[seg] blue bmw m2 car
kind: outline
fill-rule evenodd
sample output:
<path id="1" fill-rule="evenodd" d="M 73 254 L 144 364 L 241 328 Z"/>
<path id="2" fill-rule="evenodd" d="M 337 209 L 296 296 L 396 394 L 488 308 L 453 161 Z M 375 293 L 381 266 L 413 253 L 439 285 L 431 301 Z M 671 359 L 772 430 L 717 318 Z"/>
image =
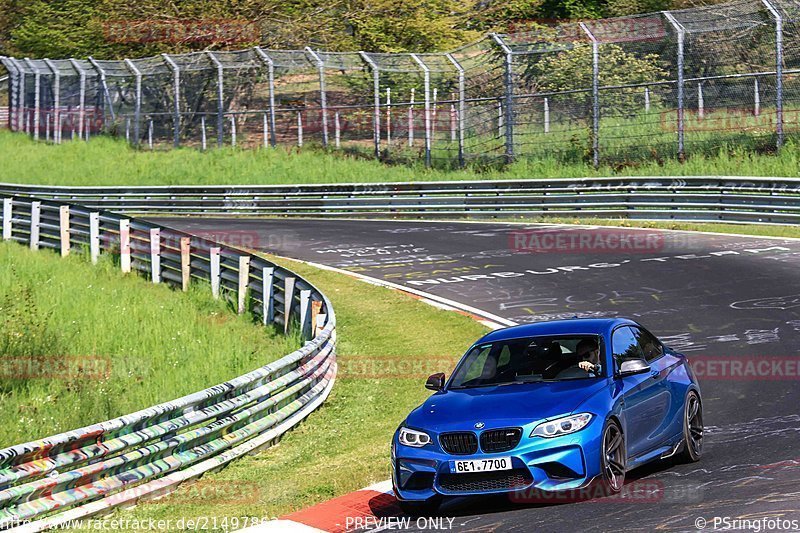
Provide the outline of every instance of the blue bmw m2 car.
<path id="1" fill-rule="evenodd" d="M 699 460 L 703 442 L 702 401 L 699 387 L 685 356 L 668 348 L 637 322 L 626 319 L 570 319 L 507 328 L 489 333 L 474 344 L 459 362 L 449 380 L 441 373 L 429 376 L 426 387 L 436 391 L 426 402 L 412 411 L 395 433 L 392 444 L 392 478 L 395 494 L 405 512 L 416 515 L 435 511 L 443 497 L 500 493 L 576 491 L 601 486 L 605 495 L 621 492 L 627 472 L 648 462 L 674 456 L 686 461 Z"/>

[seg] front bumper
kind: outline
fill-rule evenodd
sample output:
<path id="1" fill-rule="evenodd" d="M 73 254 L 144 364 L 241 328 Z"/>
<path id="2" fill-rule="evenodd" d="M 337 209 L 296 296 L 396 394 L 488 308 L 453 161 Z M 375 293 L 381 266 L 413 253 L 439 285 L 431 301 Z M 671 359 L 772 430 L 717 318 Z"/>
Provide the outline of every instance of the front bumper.
<path id="1" fill-rule="evenodd" d="M 593 479 L 600 474 L 601 437 L 603 421 L 593 420 L 588 426 L 573 434 L 553 438 L 529 437 L 530 429 L 526 427 L 521 441 L 513 450 L 497 453 L 479 453 L 468 455 L 456 455 L 445 453 L 433 435 L 434 442 L 422 448 L 414 448 L 402 445 L 398 442 L 396 433 L 392 446 L 392 480 L 395 494 L 401 501 L 423 501 L 438 496 L 460 496 L 505 493 L 513 494 L 516 501 L 534 501 L 550 493 L 565 491 L 578 491 L 590 485 Z M 451 473 L 451 462 L 455 460 L 483 459 L 510 456 L 513 469 L 495 472 L 458 474 Z"/>

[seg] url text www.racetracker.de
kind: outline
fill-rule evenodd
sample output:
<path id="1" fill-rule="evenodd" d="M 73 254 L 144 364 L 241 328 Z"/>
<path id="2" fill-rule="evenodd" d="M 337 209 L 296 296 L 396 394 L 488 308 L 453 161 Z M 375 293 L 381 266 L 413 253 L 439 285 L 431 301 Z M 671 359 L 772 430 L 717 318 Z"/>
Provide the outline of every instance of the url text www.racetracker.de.
<path id="1" fill-rule="evenodd" d="M 147 519 L 103 518 L 70 520 L 54 524 L 48 529 L 65 530 L 118 531 L 222 531 L 227 532 L 266 524 L 278 519 L 275 517 L 235 516 L 204 516 L 199 516 L 162 519 Z M 31 521 L 22 521 L 8 525 L 12 528 L 29 526 Z"/>

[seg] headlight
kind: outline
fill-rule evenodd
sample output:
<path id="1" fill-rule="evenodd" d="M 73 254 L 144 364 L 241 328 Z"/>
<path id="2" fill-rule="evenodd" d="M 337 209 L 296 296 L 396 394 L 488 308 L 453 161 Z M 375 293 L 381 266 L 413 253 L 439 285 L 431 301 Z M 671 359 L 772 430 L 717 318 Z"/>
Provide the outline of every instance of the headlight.
<path id="1" fill-rule="evenodd" d="M 549 438 L 568 434 L 576 432 L 584 428 L 590 421 L 593 415 L 589 413 L 583 413 L 560 418 L 537 425 L 530 434 L 530 437 L 539 436 Z"/>
<path id="2" fill-rule="evenodd" d="M 404 445 L 412 447 L 419 448 L 431 443 L 431 438 L 427 433 L 402 427 L 400 427 L 399 442 Z"/>

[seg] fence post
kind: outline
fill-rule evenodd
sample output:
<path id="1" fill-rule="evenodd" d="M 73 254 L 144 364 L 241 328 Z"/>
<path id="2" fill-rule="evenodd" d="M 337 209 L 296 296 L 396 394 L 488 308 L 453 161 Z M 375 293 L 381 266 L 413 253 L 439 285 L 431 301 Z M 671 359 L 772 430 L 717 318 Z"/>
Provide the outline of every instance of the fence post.
<path id="1" fill-rule="evenodd" d="M 670 12 L 665 11 L 661 12 L 673 27 L 677 35 L 677 118 L 678 140 L 678 158 L 682 163 L 685 159 L 685 99 L 684 62 L 685 29 Z"/>
<path id="2" fill-rule="evenodd" d="M 191 252 L 190 237 L 180 237 L 181 268 L 182 289 L 184 292 L 188 291 L 190 282 L 191 266 L 190 268 Z"/>
<path id="3" fill-rule="evenodd" d="M 3 198 L 3 229 L 2 234 L 3 240 L 10 240 L 12 236 L 12 220 L 13 200 L 10 198 Z"/>
<path id="4" fill-rule="evenodd" d="M 9 99 L 8 108 L 9 115 L 8 126 L 10 131 L 17 131 L 17 102 L 18 98 L 17 94 L 19 86 L 19 72 L 12 59 L 4 56 L 2 56 L 2 62 L 6 67 L 9 73 L 8 84 Z"/>
<path id="5" fill-rule="evenodd" d="M 288 333 L 289 328 L 296 281 L 295 277 L 285 277 L 284 300 L 284 333 Z"/>
<path id="6" fill-rule="evenodd" d="M 34 75 L 34 97 L 33 136 L 34 140 L 38 140 L 40 132 L 40 106 L 41 98 L 40 100 L 41 84 L 41 74 L 39 70 L 29 58 L 24 58 L 24 60 Z"/>
<path id="7" fill-rule="evenodd" d="M 44 63 L 48 66 L 53 76 L 54 81 L 53 86 L 53 103 L 54 119 L 53 123 L 54 127 L 53 132 L 53 142 L 56 144 L 60 144 L 61 140 L 61 126 L 60 103 L 60 72 L 53 62 L 49 59 L 44 59 Z"/>
<path id="8" fill-rule="evenodd" d="M 31 204 L 30 245 L 30 250 L 38 250 L 40 242 L 41 202 L 37 201 L 33 201 Z"/>
<path id="9" fill-rule="evenodd" d="M 220 247 L 211 247 L 209 251 L 210 255 L 210 279 L 212 294 L 215 299 L 218 299 L 220 294 L 221 266 L 221 251 Z"/>
<path id="10" fill-rule="evenodd" d="M 207 144 L 206 123 L 206 119 L 205 115 L 201 115 L 201 150 L 204 151 L 207 149 Z"/>
<path id="11" fill-rule="evenodd" d="M 311 290 L 301 290 L 300 295 L 300 310 L 301 332 L 301 338 L 303 341 L 307 341 L 311 339 L 311 305 L 310 307 L 311 299 Z"/>
<path id="12" fill-rule="evenodd" d="M 543 104 L 544 133 L 550 133 L 550 118 L 549 99 L 545 96 Z"/>
<path id="13" fill-rule="evenodd" d="M 760 114 L 760 98 L 759 83 L 758 78 L 754 78 L 754 116 L 758 117 Z"/>
<path id="14" fill-rule="evenodd" d="M 249 285 L 250 264 L 251 258 L 250 256 L 240 256 L 238 266 L 238 314 L 243 314 L 246 309 L 248 285 Z"/>
<path id="15" fill-rule="evenodd" d="M 592 66 L 593 70 L 592 77 L 592 142 L 593 168 L 599 168 L 599 123 L 600 115 L 599 92 L 599 43 L 585 23 L 581 22 L 580 26 L 592 42 Z"/>
<path id="16" fill-rule="evenodd" d="M 303 144 L 303 131 L 302 112 L 297 110 L 297 146 L 302 148 Z"/>
<path id="17" fill-rule="evenodd" d="M 491 36 L 505 54 L 504 92 L 505 100 L 505 106 L 504 113 L 506 162 L 509 163 L 513 161 L 514 157 L 514 149 L 513 130 L 514 124 L 513 101 L 513 52 L 498 34 L 494 33 Z"/>
<path id="18" fill-rule="evenodd" d="M 161 247 L 160 228 L 150 228 L 150 248 L 151 270 L 151 278 L 153 283 L 156 284 L 160 283 L 161 279 L 161 268 L 160 264 L 161 256 Z"/>
<path id="19" fill-rule="evenodd" d="M 98 73 L 106 102 L 107 102 L 112 121 L 116 121 L 116 117 L 107 83 L 107 80 L 105 72 L 99 64 L 93 57 L 89 56 L 88 59 Z M 105 123 L 105 109 L 103 115 Z"/>
<path id="20" fill-rule="evenodd" d="M 217 147 L 223 147 L 224 127 L 224 68 L 222 64 L 211 51 L 205 52 L 217 70 L 217 78 L 216 82 L 217 86 Z"/>
<path id="21" fill-rule="evenodd" d="M 341 131 L 340 116 L 339 111 L 336 111 L 334 115 L 335 139 L 335 147 L 339 150 L 341 143 Z"/>
<path id="22" fill-rule="evenodd" d="M 328 116 L 326 90 L 325 73 L 325 65 L 320 56 L 309 47 L 305 48 L 306 53 L 310 56 L 316 65 L 318 70 L 320 93 L 320 100 L 322 120 L 322 125 L 323 147 L 328 148 Z"/>
<path id="23" fill-rule="evenodd" d="M 84 70 L 76 60 L 71 58 L 69 60 L 75 70 L 79 75 L 79 81 L 80 85 L 79 90 L 79 103 L 78 118 L 79 122 L 78 127 L 78 140 L 83 139 L 85 124 L 85 105 L 86 83 L 86 73 Z"/>
<path id="24" fill-rule="evenodd" d="M 142 77 L 141 73 L 131 60 L 125 59 L 124 61 L 130 71 L 134 74 L 135 80 L 134 129 L 134 136 L 135 140 L 134 144 L 137 148 L 140 144 L 140 133 L 142 89 Z"/>
<path id="25" fill-rule="evenodd" d="M 448 53 L 446 56 L 458 71 L 458 108 L 457 112 L 458 144 L 458 154 L 459 166 L 463 168 L 465 165 L 465 155 L 464 151 L 465 137 L 466 109 L 465 86 L 465 72 L 461 64 L 455 58 L 452 54 Z"/>
<path id="26" fill-rule="evenodd" d="M 164 60 L 171 69 L 173 73 L 173 80 L 174 116 L 173 120 L 174 132 L 174 145 L 176 148 L 180 146 L 180 127 L 181 123 L 180 112 L 180 70 L 178 66 L 168 54 L 161 54 Z"/>
<path id="27" fill-rule="evenodd" d="M 121 271 L 124 273 L 131 273 L 131 248 L 130 225 L 130 219 L 121 219 L 119 222 L 120 248 L 120 261 Z"/>
<path id="28" fill-rule="evenodd" d="M 64 257 L 68 256 L 70 251 L 70 211 L 69 206 L 60 206 L 59 211 L 60 246 L 61 256 Z"/>
<path id="29" fill-rule="evenodd" d="M 386 138 L 387 148 L 390 148 L 391 144 L 391 88 L 387 87 L 386 90 Z"/>
<path id="30" fill-rule="evenodd" d="M 359 53 L 362 58 L 369 66 L 373 75 L 373 96 L 374 100 L 373 129 L 374 152 L 376 158 L 380 158 L 380 72 L 377 65 L 366 52 L 360 51 Z"/>
<path id="31" fill-rule="evenodd" d="M 411 147 L 413 146 L 414 138 L 414 112 L 415 88 L 412 87 L 410 90 L 410 97 L 408 113 L 408 146 Z"/>
<path id="32" fill-rule="evenodd" d="M 95 264 L 98 262 L 100 253 L 100 235 L 99 212 L 91 212 L 89 216 L 90 226 L 90 255 L 92 263 Z"/>
<path id="33" fill-rule="evenodd" d="M 269 124 L 270 140 L 271 146 L 276 147 L 275 116 L 275 103 L 274 80 L 274 64 L 272 60 L 260 47 L 256 46 L 254 49 L 258 56 L 267 67 L 268 73 L 269 112 Z"/>
<path id="34" fill-rule="evenodd" d="M 263 147 L 265 148 L 269 146 L 269 140 L 268 133 L 269 135 L 268 121 L 268 117 L 267 113 L 263 113 L 263 127 L 262 125 L 263 132 Z"/>
<path id="35" fill-rule="evenodd" d="M 698 111 L 698 118 L 700 119 L 704 118 L 704 101 L 703 92 L 702 81 L 698 81 L 697 86 Z"/>
<path id="36" fill-rule="evenodd" d="M 15 131 L 25 131 L 25 122 L 27 113 L 25 108 L 26 104 L 26 93 L 25 89 L 26 77 L 26 72 L 19 61 L 14 58 L 8 58 L 13 64 L 18 73 L 17 94 L 16 102 L 17 106 L 16 117 L 16 122 L 17 126 Z"/>
<path id="37" fill-rule="evenodd" d="M 236 122 L 236 118 L 235 114 L 231 114 L 230 118 L 231 126 L 231 142 L 232 148 L 236 146 L 237 139 Z"/>
<path id="38" fill-rule="evenodd" d="M 776 67 L 776 147 L 781 148 L 784 139 L 783 122 L 783 76 L 783 19 L 779 11 L 767 0 L 762 0 L 763 3 L 770 12 L 775 21 L 775 32 L 776 38 L 775 45 Z"/>
<path id="39" fill-rule="evenodd" d="M 650 112 L 650 91 L 649 87 L 645 87 L 644 95 L 645 103 L 645 112 L 648 113 Z"/>
<path id="40" fill-rule="evenodd" d="M 274 267 L 263 267 L 262 272 L 262 320 L 264 325 L 274 322 L 274 296 L 273 292 L 274 274 Z"/>
<path id="41" fill-rule="evenodd" d="M 428 67 L 417 55 L 412 53 L 410 56 L 418 65 L 422 71 L 424 76 L 424 121 L 425 125 L 424 129 L 425 133 L 425 163 L 426 167 L 431 167 L 431 149 L 432 145 L 431 138 L 431 106 L 430 83 L 430 71 Z"/>
<path id="42" fill-rule="evenodd" d="M 153 150 L 154 146 L 153 141 L 153 121 L 152 117 L 148 117 L 148 145 L 150 150 Z"/>

